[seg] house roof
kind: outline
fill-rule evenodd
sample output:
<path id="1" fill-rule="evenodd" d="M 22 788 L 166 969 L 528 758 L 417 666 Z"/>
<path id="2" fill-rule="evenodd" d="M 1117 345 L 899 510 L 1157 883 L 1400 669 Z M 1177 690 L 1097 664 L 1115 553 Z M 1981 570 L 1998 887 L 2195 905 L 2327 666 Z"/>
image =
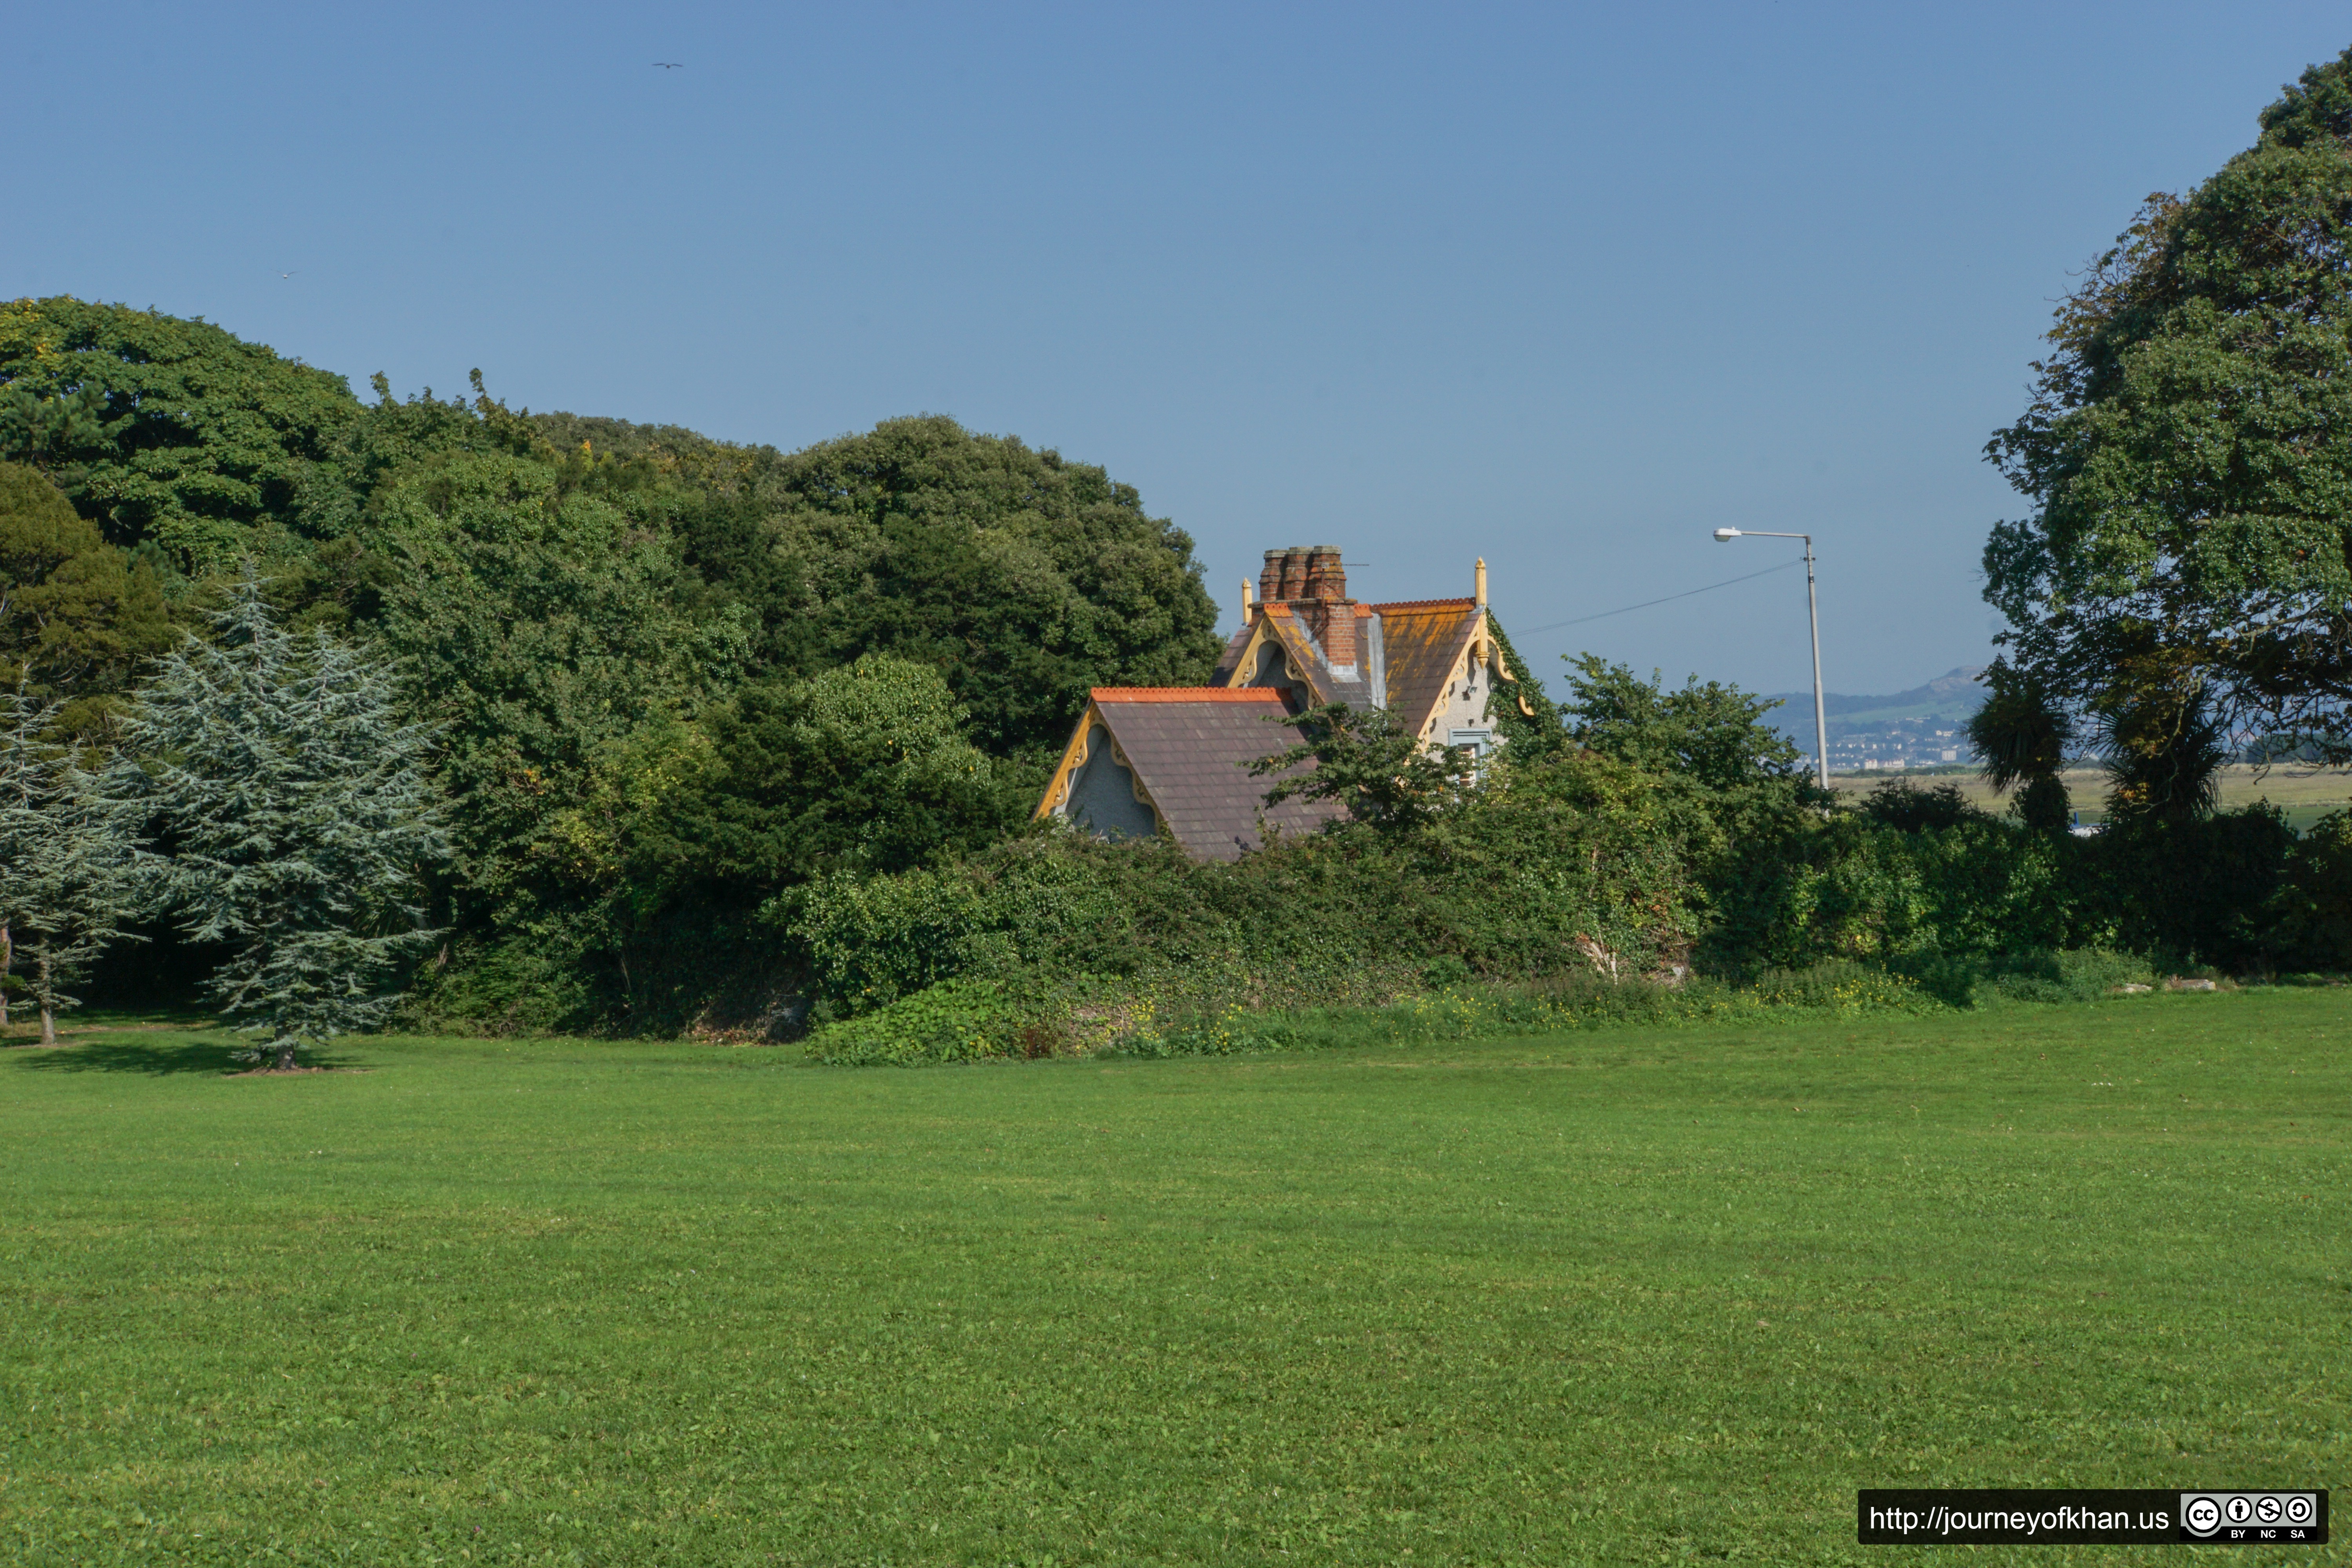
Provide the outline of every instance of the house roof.
<path id="1" fill-rule="evenodd" d="M 1232 637 L 1213 673 L 1213 681 L 1223 684 L 1246 679 L 1255 661 L 1252 649 L 1270 642 L 1283 650 L 1288 668 L 1302 671 L 1315 703 L 1344 702 L 1365 711 L 1385 705 L 1385 698 L 1378 679 L 1379 621 L 1369 606 L 1349 603 L 1357 622 L 1358 661 L 1349 674 L 1332 666 L 1307 626 L 1289 605 L 1278 602 L 1264 605 L 1256 616 Z"/>
<path id="2" fill-rule="evenodd" d="M 1262 779 L 1248 773 L 1248 763 L 1297 743 L 1301 737 L 1278 690 L 1260 688 L 1097 689 L 1079 733 L 1098 717 L 1167 829 L 1188 852 L 1205 858 L 1232 859 L 1262 845 L 1261 823 L 1286 834 L 1305 834 L 1346 814 L 1335 802 L 1290 800 L 1268 808 L 1263 795 L 1278 780 L 1307 772 L 1303 765 Z"/>
<path id="3" fill-rule="evenodd" d="M 1304 672 L 1318 703 L 1344 702 L 1362 711 L 1380 706 L 1375 689 L 1366 672 L 1369 666 L 1360 655 L 1350 674 L 1343 674 L 1328 662 L 1305 622 L 1286 605 L 1268 605 L 1265 617 L 1268 636 L 1282 645 L 1292 667 Z M 1359 612 L 1360 627 L 1364 616 Z"/>
<path id="4" fill-rule="evenodd" d="M 1174 688 L 1093 688 L 1089 692 L 1093 702 L 1156 702 L 1162 703 L 1233 702 L 1281 702 L 1278 693 L 1272 689 L 1196 687 Z"/>
<path id="5" fill-rule="evenodd" d="M 1475 600 L 1468 597 L 1381 604 L 1371 606 L 1382 622 L 1389 709 L 1406 733 L 1418 736 L 1443 698 L 1450 678 L 1476 632 L 1482 612 Z"/>
<path id="6" fill-rule="evenodd" d="M 1244 656 L 1251 644 L 1256 630 L 1255 616 L 1244 622 L 1229 641 L 1210 679 L 1213 685 L 1224 686 L 1233 679 Z"/>

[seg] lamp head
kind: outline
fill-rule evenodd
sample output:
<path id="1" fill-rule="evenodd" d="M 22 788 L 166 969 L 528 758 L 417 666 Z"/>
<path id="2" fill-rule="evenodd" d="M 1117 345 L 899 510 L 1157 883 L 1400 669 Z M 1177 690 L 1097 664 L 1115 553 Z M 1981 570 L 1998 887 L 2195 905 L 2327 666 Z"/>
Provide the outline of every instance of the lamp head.
<path id="1" fill-rule="evenodd" d="M 1741 536 L 1742 531 L 1736 528 L 1724 527 L 1716 529 L 1713 533 L 1714 539 L 1719 542 L 1726 542 Z"/>

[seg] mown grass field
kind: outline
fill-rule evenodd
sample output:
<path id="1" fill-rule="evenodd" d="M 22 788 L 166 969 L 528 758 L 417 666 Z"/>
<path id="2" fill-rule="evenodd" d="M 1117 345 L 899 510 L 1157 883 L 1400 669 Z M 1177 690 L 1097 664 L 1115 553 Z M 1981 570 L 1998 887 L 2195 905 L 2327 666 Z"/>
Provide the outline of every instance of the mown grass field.
<path id="1" fill-rule="evenodd" d="M 2352 805 L 2352 771 L 2281 763 L 2263 769 L 2242 763 L 2224 767 L 2218 781 L 2218 803 L 2223 809 L 2236 809 L 2264 801 L 2281 809 L 2290 826 L 2300 833 L 2326 814 Z M 2069 769 L 2062 775 L 2076 815 L 2084 825 L 2105 822 L 2109 779 L 2103 768 Z M 1950 773 L 1919 773 L 1907 775 L 1923 787 L 1952 784 L 1979 807 L 1999 814 L 2007 809 L 2007 797 L 1996 795 L 1973 769 Z M 1860 795 L 1903 773 L 1873 772 L 1832 775 L 1832 787 L 1850 795 Z"/>
<path id="2" fill-rule="evenodd" d="M 2352 1002 L 2342 990 L 2145 997 L 1937 1019 L 1844 1019 L 1257 1058 L 1047 1063 L 908 1071 L 810 1069 L 776 1049 L 566 1041 L 366 1040 L 339 1055 L 351 1072 L 230 1079 L 216 1034 L 126 1030 L 0 1054 L 6 1226 L 0 1302 L 0 1560 L 15 1563 L 937 1563 L 1854 1562 L 1853 1493 L 1861 1485 L 2347 1485 L 2352 1458 Z M 1969 1561 L 2170 1562 L 2173 1549 L 2079 1549 L 1975 1555 Z M 2343 1560 L 2343 1546 L 2231 1562 Z"/>

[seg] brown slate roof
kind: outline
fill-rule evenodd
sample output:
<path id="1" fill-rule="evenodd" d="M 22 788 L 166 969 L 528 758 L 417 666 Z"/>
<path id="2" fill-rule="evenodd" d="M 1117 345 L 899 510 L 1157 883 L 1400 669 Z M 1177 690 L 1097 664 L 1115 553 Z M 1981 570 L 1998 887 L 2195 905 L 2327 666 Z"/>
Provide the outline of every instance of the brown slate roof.
<path id="1" fill-rule="evenodd" d="M 1278 693 L 1267 688 L 1103 689 L 1091 693 L 1097 710 L 1169 831 L 1188 852 L 1205 858 L 1231 860 L 1260 846 L 1259 819 L 1286 834 L 1306 834 L 1345 814 L 1335 803 L 1291 800 L 1269 808 L 1261 804 L 1275 780 L 1307 771 L 1303 767 L 1261 779 L 1248 774 L 1248 763 L 1297 743 L 1298 730 L 1265 721 L 1290 717 Z"/>
<path id="2" fill-rule="evenodd" d="M 1406 733 L 1417 736 L 1443 698 L 1448 678 L 1476 631 L 1479 613 L 1475 600 L 1465 598 L 1376 604 L 1372 608 L 1381 616 L 1385 649 L 1388 708 Z"/>
<path id="3" fill-rule="evenodd" d="M 1268 630 L 1282 645 L 1294 665 L 1305 672 L 1318 703 L 1344 702 L 1361 711 L 1377 706 L 1374 690 L 1366 674 L 1366 667 L 1360 653 L 1352 677 L 1342 677 L 1325 658 L 1306 622 L 1286 605 L 1267 605 Z M 1363 638 L 1362 622 L 1365 617 L 1359 614 L 1359 638 Z"/>
<path id="4" fill-rule="evenodd" d="M 1229 641 L 1210 679 L 1213 686 L 1223 686 L 1230 682 L 1251 639 L 1255 629 L 1254 623 L 1245 622 Z"/>
<path id="5" fill-rule="evenodd" d="M 1352 676 L 1344 676 L 1328 663 L 1308 626 L 1287 603 L 1276 602 L 1262 605 L 1255 621 L 1241 629 L 1229 643 L 1211 679 L 1220 685 L 1237 679 L 1253 639 L 1260 635 L 1283 650 L 1291 668 L 1303 671 L 1314 703 L 1345 702 L 1361 710 L 1383 706 L 1376 679 L 1378 622 L 1369 607 L 1349 603 L 1357 620 L 1358 661 Z"/>
<path id="6" fill-rule="evenodd" d="M 1203 687 L 1160 688 L 1157 687 L 1091 688 L 1089 699 L 1097 702 L 1165 702 L 1182 703 L 1213 702 L 1261 702 L 1279 700 L 1273 689 Z"/>
<path id="7" fill-rule="evenodd" d="M 1304 671 L 1314 691 L 1314 701 L 1320 703 L 1335 700 L 1328 693 L 1328 675 L 1316 653 L 1315 645 L 1303 622 L 1284 605 L 1268 605 L 1265 615 L 1268 636 L 1283 648 L 1291 665 Z"/>

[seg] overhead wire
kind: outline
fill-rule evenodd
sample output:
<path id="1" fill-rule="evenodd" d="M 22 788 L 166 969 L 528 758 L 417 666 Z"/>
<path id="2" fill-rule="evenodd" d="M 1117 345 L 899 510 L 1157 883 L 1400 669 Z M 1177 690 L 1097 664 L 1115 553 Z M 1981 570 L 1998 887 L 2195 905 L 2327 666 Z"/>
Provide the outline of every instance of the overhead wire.
<path id="1" fill-rule="evenodd" d="M 1564 628 L 1667 603 L 1791 569 L 1804 563 L 1801 558 L 1714 584 L 1630 605 L 1548 625 L 1515 630 L 1516 637 L 1526 637 Z"/>

